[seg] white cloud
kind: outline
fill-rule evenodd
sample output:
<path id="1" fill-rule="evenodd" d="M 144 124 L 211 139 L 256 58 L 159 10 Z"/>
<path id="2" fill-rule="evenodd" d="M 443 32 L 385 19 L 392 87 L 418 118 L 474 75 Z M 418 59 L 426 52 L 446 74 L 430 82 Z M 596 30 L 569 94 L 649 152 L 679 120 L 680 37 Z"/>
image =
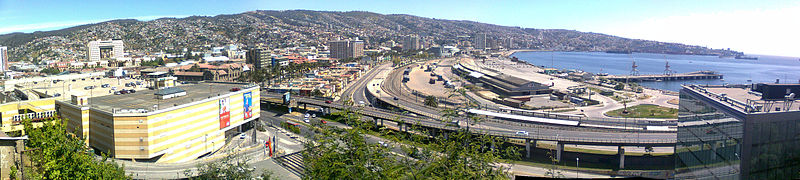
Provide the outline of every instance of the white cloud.
<path id="1" fill-rule="evenodd" d="M 800 57 L 800 49 L 797 45 L 800 41 L 800 35 L 796 34 L 800 31 L 800 3 L 779 9 L 763 10 L 759 9 L 738 11 L 692 14 L 650 19 L 625 25 L 603 28 L 600 32 L 627 37 L 705 46 L 712 48 L 729 48 L 751 54 L 763 54 Z"/>

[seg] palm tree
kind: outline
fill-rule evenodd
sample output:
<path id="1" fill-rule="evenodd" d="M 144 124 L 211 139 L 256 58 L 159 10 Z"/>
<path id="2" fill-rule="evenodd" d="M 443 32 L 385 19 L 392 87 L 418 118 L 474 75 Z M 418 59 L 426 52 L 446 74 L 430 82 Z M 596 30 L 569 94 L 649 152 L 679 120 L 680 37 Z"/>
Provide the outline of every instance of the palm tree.
<path id="1" fill-rule="evenodd" d="M 433 96 L 427 96 L 425 99 L 424 104 L 428 106 L 434 107 L 438 107 L 438 103 L 436 98 Z"/>

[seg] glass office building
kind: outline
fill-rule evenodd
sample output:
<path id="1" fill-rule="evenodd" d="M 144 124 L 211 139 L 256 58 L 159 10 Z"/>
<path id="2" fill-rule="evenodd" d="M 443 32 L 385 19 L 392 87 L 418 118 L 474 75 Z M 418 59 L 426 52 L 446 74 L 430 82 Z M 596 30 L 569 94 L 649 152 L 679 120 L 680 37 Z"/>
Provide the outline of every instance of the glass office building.
<path id="1" fill-rule="evenodd" d="M 766 93 L 755 91 L 754 85 L 724 86 L 699 86 L 694 85 L 683 87 L 680 93 L 680 97 L 677 139 L 675 150 L 676 179 L 791 179 L 800 177 L 800 101 L 796 104 L 794 99 L 778 98 L 765 98 Z M 785 89 L 785 86 L 775 87 Z"/>

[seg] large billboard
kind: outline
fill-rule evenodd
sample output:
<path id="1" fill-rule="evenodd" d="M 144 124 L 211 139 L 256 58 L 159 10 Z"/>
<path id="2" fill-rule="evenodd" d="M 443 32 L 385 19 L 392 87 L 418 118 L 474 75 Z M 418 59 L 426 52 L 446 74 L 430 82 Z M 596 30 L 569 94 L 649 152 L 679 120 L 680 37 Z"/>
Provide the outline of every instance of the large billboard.
<path id="1" fill-rule="evenodd" d="M 252 92 L 245 92 L 247 93 L 243 93 L 244 103 L 244 120 L 246 120 L 252 117 L 253 116 L 252 107 Z"/>
<path id="2" fill-rule="evenodd" d="M 230 103 L 229 98 L 224 98 L 219 100 L 219 113 L 220 129 L 226 128 L 226 127 L 230 126 L 230 110 L 229 105 Z"/>

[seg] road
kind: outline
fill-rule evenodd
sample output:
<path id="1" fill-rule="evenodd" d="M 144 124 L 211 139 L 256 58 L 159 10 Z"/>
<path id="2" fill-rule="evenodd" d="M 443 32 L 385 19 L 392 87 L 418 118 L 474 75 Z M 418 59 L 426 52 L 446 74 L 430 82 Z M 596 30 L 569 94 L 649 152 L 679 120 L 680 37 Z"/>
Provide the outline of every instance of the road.
<path id="1" fill-rule="evenodd" d="M 469 127 L 470 131 L 477 133 L 487 134 L 512 138 L 519 138 L 536 139 L 550 141 L 557 141 L 572 144 L 599 145 L 646 146 L 673 146 L 675 141 L 675 133 L 640 133 L 597 131 L 592 128 L 548 125 L 540 125 L 528 124 L 531 128 L 521 130 L 526 130 L 530 133 L 527 135 L 516 134 L 520 129 L 520 123 L 515 123 L 503 121 L 495 121 L 501 124 L 488 123 L 484 124 L 478 124 L 484 126 Z M 462 122 L 460 127 L 449 126 L 445 123 L 433 118 L 405 116 L 401 114 L 385 110 L 372 107 L 358 107 L 362 115 L 393 121 L 404 121 L 405 123 L 418 124 L 422 126 L 443 129 L 453 130 L 467 127 L 466 122 Z M 300 103 L 306 103 L 313 105 L 338 109 L 344 108 L 343 105 L 334 103 L 328 104 L 322 100 L 318 100 L 298 97 L 296 100 Z M 280 95 L 265 93 L 260 97 L 267 98 L 276 98 Z"/>
<path id="2" fill-rule="evenodd" d="M 393 70 L 386 78 L 383 82 L 380 87 L 392 99 L 386 98 L 382 98 L 383 101 L 411 112 L 417 114 L 433 118 L 441 118 L 441 109 L 420 104 L 415 98 L 414 100 L 414 95 L 409 92 L 405 91 L 402 87 L 402 69 L 409 67 L 413 67 L 410 65 Z"/>
<path id="3" fill-rule="evenodd" d="M 365 87 L 380 71 L 392 68 L 390 63 L 385 63 L 372 68 L 361 77 L 357 79 L 357 80 L 345 89 L 342 94 L 342 97 L 346 96 L 351 97 L 354 103 L 363 102 L 367 105 L 371 104 L 369 100 L 365 95 L 364 90 L 365 92 Z M 339 99 L 340 101 L 343 99 Z"/>

